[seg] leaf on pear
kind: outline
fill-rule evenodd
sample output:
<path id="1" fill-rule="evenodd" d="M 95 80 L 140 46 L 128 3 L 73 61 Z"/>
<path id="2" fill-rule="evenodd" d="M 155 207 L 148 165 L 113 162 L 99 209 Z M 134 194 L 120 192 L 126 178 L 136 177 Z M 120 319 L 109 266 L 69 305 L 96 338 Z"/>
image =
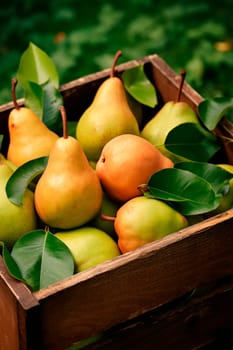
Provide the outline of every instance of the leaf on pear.
<path id="1" fill-rule="evenodd" d="M 153 174 L 149 180 L 147 186 L 148 192 L 143 193 L 147 196 L 166 201 L 173 206 L 184 215 L 195 215 L 208 212 L 216 208 L 219 205 L 222 195 L 216 194 L 211 184 L 204 179 L 189 171 L 181 169 L 171 168 L 167 169 L 163 169 Z"/>
<path id="2" fill-rule="evenodd" d="M 139 64 L 139 65 L 133 68 L 124 71 L 122 75 L 122 77 L 124 84 L 125 88 L 132 97 L 139 102 L 143 104 L 152 108 L 156 106 L 158 102 L 157 97 L 157 93 L 155 88 L 146 75 L 144 70 L 144 66 L 143 64 Z"/>
<path id="3" fill-rule="evenodd" d="M 215 164 L 203 162 L 195 162 L 185 161 L 183 162 L 179 162 L 175 164 L 175 168 L 191 171 L 193 173 L 203 178 L 211 184 L 215 192 L 215 193 L 219 193 L 223 194 L 227 192 L 229 188 L 229 181 L 233 176 L 233 174 L 226 170 Z"/>
<path id="4" fill-rule="evenodd" d="M 199 114 L 202 121 L 207 128 L 211 131 L 213 131 L 226 113 L 231 109 L 233 108 L 233 98 L 216 97 L 216 98 L 211 99 L 207 99 L 201 102 L 198 107 Z"/>
<path id="5" fill-rule="evenodd" d="M 34 179 L 43 172 L 46 166 L 48 161 L 48 156 L 42 157 L 31 160 L 25 163 L 16 169 L 9 179 L 6 185 L 6 193 L 9 200 L 13 203 L 17 205 L 22 205 L 25 192 L 29 185 L 32 181 Z"/>
<path id="6" fill-rule="evenodd" d="M 73 257 L 67 246 L 50 232 L 42 230 L 36 230 L 30 232 L 19 238 L 12 248 L 11 255 L 17 265 L 23 279 L 28 286 L 34 291 L 44 288 L 51 284 L 70 276 L 74 273 L 74 266 L 75 266 Z"/>
<path id="7" fill-rule="evenodd" d="M 211 133 L 207 131 L 200 125 L 196 123 L 184 123 L 179 125 L 174 128 L 169 132 L 165 141 L 165 145 L 168 150 L 187 159 L 195 161 L 200 161 L 207 162 L 215 155 L 217 151 L 221 149 L 220 143 L 217 137 Z"/>
<path id="8" fill-rule="evenodd" d="M 34 43 L 30 42 L 28 47 L 21 56 L 17 73 L 17 78 L 20 83 L 24 87 L 25 82 L 31 81 L 39 85 L 43 85 L 46 81 L 50 80 L 53 85 L 58 89 L 59 87 L 59 79 L 58 75 L 57 70 L 51 58 L 42 50 L 37 46 Z"/>

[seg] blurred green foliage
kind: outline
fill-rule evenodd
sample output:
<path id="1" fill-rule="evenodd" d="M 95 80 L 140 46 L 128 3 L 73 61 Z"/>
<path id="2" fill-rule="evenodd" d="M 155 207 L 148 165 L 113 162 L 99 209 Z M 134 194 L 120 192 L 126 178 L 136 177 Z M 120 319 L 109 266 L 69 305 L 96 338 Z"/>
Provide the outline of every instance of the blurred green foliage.
<path id="1" fill-rule="evenodd" d="M 218 96 L 233 97 L 233 84 L 231 80 L 233 73 L 233 39 L 232 0 L 216 0 L 213 5 L 212 0 L 203 1 L 199 0 L 188 2 L 184 0 L 162 0 L 158 1 L 150 0 L 113 0 L 109 2 L 105 0 L 96 0 L 92 2 L 76 0 L 41 0 L 37 2 L 33 0 L 12 0 L 10 3 L 1 3 L 0 20 L 1 24 L 0 41 L 0 104 L 8 102 L 11 98 L 10 93 L 11 79 L 16 73 L 21 55 L 31 41 L 51 56 L 57 67 L 61 84 L 109 67 L 116 51 L 120 49 L 124 52 L 119 63 L 138 58 L 151 54 L 159 54 L 177 73 L 182 67 L 188 71 L 186 79 L 202 96 Z"/>

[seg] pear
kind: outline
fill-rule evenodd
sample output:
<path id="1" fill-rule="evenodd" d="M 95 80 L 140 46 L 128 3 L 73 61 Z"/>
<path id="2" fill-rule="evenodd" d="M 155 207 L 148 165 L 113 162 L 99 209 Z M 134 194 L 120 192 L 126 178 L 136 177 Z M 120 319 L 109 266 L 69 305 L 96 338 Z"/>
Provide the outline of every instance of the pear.
<path id="1" fill-rule="evenodd" d="M 8 122 L 9 137 L 10 139 L 7 154 L 7 159 L 17 166 L 20 166 L 26 162 L 33 159 L 44 156 L 48 156 L 51 148 L 54 143 L 58 138 L 58 135 L 49 129 L 37 115 L 30 109 L 26 107 L 21 107 L 19 106 L 15 97 L 15 87 L 17 83 L 17 79 L 12 79 L 12 97 L 15 107 L 11 111 L 9 115 Z"/>
<path id="2" fill-rule="evenodd" d="M 121 206 L 116 215 L 114 222 L 115 231 L 118 237 L 118 245 L 122 253 L 128 252 L 155 240 L 160 239 L 169 234 L 175 232 L 188 226 L 188 222 L 185 216 L 178 212 L 163 201 L 143 196 L 139 197 L 134 197 Z"/>
<path id="3" fill-rule="evenodd" d="M 53 146 L 50 153 L 47 166 L 38 181 L 36 185 L 34 196 L 35 208 L 41 220 L 46 224 L 52 227 L 63 229 L 68 229 L 77 227 L 87 223 L 89 220 L 93 219 L 100 209 L 102 202 L 102 187 L 94 169 L 90 165 L 84 152 L 79 142 L 76 138 L 67 135 L 65 108 L 61 106 L 61 110 L 63 121 L 63 136 L 58 139 Z"/>
<path id="4" fill-rule="evenodd" d="M 8 180 L 14 172 L 13 169 L 7 160 L 1 154 L 0 161 L 0 223 L 0 241 L 4 242 L 10 249 L 19 237 L 30 231 L 36 229 L 37 225 L 37 218 L 34 206 L 33 199 L 33 194 L 30 190 L 26 190 L 23 200 L 23 204 L 19 206 L 12 203 L 8 198 L 6 192 L 6 185 Z"/>
<path id="5" fill-rule="evenodd" d="M 102 230 L 89 226 L 84 226 L 79 228 L 71 230 L 59 232 L 55 232 L 55 236 L 63 242 L 68 247 L 72 254 L 76 265 L 76 272 L 80 272 L 96 266 L 97 265 L 120 255 L 121 254 L 119 248 L 117 244 L 107 233 Z"/>
<path id="6" fill-rule="evenodd" d="M 189 105 L 189 104 L 183 101 L 180 101 L 181 93 L 186 73 L 183 69 L 181 72 L 181 80 L 179 88 L 177 97 L 175 101 L 170 101 L 166 102 L 160 110 L 156 113 L 152 119 L 148 121 L 144 127 L 141 132 L 141 136 L 148 140 L 162 152 L 166 156 L 170 158 L 174 161 L 176 161 L 175 155 L 168 151 L 165 146 L 165 141 L 168 134 L 172 129 L 181 124 L 186 123 L 200 123 L 199 119 L 197 115 L 194 111 Z"/>
<path id="7" fill-rule="evenodd" d="M 118 135 L 128 133 L 139 135 L 139 127 L 138 122 L 129 105 L 123 83 L 121 79 L 115 75 L 115 65 L 118 58 L 121 54 L 121 51 L 118 51 L 113 62 L 110 77 L 105 80 L 99 87 L 93 100 L 90 106 L 85 110 L 77 124 L 76 135 L 77 138 L 81 144 L 88 159 L 94 161 L 98 160 L 103 147 L 109 140 Z"/>

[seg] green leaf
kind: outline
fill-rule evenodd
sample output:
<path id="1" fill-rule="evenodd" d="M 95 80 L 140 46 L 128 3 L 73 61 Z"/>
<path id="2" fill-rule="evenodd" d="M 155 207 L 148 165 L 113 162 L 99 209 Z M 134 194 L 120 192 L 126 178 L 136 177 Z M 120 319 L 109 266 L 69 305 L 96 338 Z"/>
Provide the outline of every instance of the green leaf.
<path id="1" fill-rule="evenodd" d="M 21 56 L 17 73 L 17 78 L 20 83 L 24 88 L 24 83 L 30 81 L 35 83 L 41 85 L 50 80 L 53 85 L 57 88 L 59 88 L 59 79 L 56 67 L 50 57 L 42 50 L 34 44 L 35 43 L 30 42 L 28 47 Z"/>
<path id="2" fill-rule="evenodd" d="M 210 160 L 214 156 L 217 151 L 221 149 L 221 146 L 217 137 L 204 129 L 203 127 L 196 123 L 184 123 L 177 126 L 170 131 L 165 141 L 165 145 L 168 150 L 187 159 L 195 161 L 199 161 L 206 162 Z"/>
<path id="3" fill-rule="evenodd" d="M 62 121 L 61 114 L 59 108 L 61 106 L 64 104 L 63 99 L 59 90 L 49 81 L 48 81 L 42 86 L 43 90 L 43 112 L 42 119 L 49 129 L 53 130 L 56 133 L 60 135 L 62 134 Z"/>
<path id="4" fill-rule="evenodd" d="M 203 178 L 210 183 L 215 193 L 226 193 L 229 188 L 229 181 L 233 176 L 233 174 L 226 170 L 220 167 L 215 164 L 203 162 L 193 162 L 185 161 L 183 162 L 179 162 L 175 164 L 175 168 L 186 170 L 187 170 Z"/>
<path id="5" fill-rule="evenodd" d="M 216 97 L 216 98 L 211 99 L 207 100 L 207 99 L 203 101 L 199 104 L 198 109 L 200 117 L 207 129 L 211 130 L 211 131 L 215 129 L 217 125 L 225 114 L 231 109 L 233 108 L 233 98 Z"/>
<path id="6" fill-rule="evenodd" d="M 1 149 L 4 136 L 3 134 L 0 134 L 0 149 Z"/>
<path id="7" fill-rule="evenodd" d="M 21 166 L 16 169 L 9 179 L 6 185 L 6 191 L 8 199 L 13 203 L 17 205 L 21 205 L 23 201 L 24 194 L 27 188 L 34 178 L 35 178 L 43 172 L 46 166 L 48 161 L 48 156 L 31 160 L 25 163 Z"/>
<path id="8" fill-rule="evenodd" d="M 12 249 L 11 255 L 17 265 L 26 284 L 34 291 L 44 288 L 51 284 L 70 276 L 74 273 L 74 260 L 70 251 L 64 243 L 48 231 L 40 230 L 35 230 L 26 234 L 16 241 Z"/>
<path id="9" fill-rule="evenodd" d="M 127 70 L 123 72 L 122 77 L 124 84 L 125 88 L 128 92 L 131 95 L 139 102 L 150 107 L 154 108 L 157 104 L 158 103 L 156 90 L 154 86 L 150 81 L 146 75 L 144 71 L 144 66 L 145 65 L 141 64 L 133 68 Z"/>
<path id="10" fill-rule="evenodd" d="M 34 111 L 35 114 L 41 119 L 42 119 L 43 109 L 43 90 L 42 86 L 41 86 L 36 83 L 30 81 L 26 82 L 25 80 L 24 85 L 24 91 L 25 94 L 24 99 L 24 105 Z"/>
<path id="11" fill-rule="evenodd" d="M 2 246 L 2 255 L 4 263 L 7 268 L 9 274 L 14 278 L 23 282 L 25 282 L 23 278 L 20 270 L 14 259 L 12 257 L 4 242 L 0 241 L 0 246 Z"/>
<path id="12" fill-rule="evenodd" d="M 222 196 L 215 193 L 211 184 L 204 179 L 189 171 L 175 168 L 170 168 L 166 169 L 163 169 L 153 174 L 149 180 L 147 185 L 148 191 L 144 195 L 166 201 L 177 209 L 177 210 L 185 215 L 195 215 L 205 213 L 214 209 L 219 205 Z"/>

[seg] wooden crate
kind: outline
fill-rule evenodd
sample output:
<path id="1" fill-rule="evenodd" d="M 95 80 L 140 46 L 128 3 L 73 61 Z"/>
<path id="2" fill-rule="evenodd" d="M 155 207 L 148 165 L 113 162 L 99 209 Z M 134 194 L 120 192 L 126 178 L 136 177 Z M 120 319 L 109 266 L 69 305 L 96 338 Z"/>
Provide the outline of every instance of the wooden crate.
<path id="1" fill-rule="evenodd" d="M 233 295 L 233 209 L 169 235 L 163 239 L 153 242 L 86 271 L 79 273 L 37 292 L 32 293 L 26 286 L 10 277 L 0 256 L 0 350 L 28 350 L 45 349 L 62 350 L 86 338 L 104 332 L 102 337 L 95 344 L 89 345 L 87 349 L 118 349 L 122 350 L 131 348 L 142 349 L 198 349 L 216 341 L 216 330 L 222 329 L 231 331 L 233 327 L 232 305 Z M 158 55 L 153 55 L 122 64 L 117 67 L 119 73 L 144 62 L 146 71 L 156 87 L 161 104 L 175 98 L 180 78 Z M 98 86 L 110 74 L 108 69 L 73 81 L 61 87 L 69 120 L 76 120 L 90 103 Z M 196 111 L 202 97 L 185 82 L 181 99 L 188 102 Z M 7 149 L 7 118 L 13 104 L 9 103 L 0 107 L 0 119 L 1 131 L 6 135 L 3 151 Z"/>

